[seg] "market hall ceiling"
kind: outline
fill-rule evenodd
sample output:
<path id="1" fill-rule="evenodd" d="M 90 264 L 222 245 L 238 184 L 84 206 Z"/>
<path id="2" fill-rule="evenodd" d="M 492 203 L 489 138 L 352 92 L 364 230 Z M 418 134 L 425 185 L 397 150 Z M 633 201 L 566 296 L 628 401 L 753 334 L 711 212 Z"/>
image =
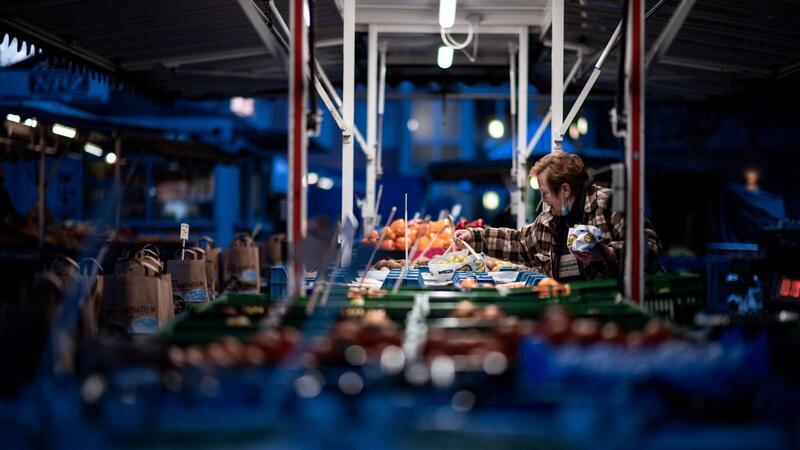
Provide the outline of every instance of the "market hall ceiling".
<path id="1" fill-rule="evenodd" d="M 193 98 L 216 98 L 283 95 L 287 85 L 282 56 L 269 49 L 244 12 L 243 4 L 249 2 L 259 8 L 262 20 L 273 19 L 265 2 L 245 0 L 27 0 L 0 4 L 0 32 L 33 43 L 50 57 L 113 79 L 142 91 Z M 786 0 L 756 1 L 697 0 L 665 55 L 651 66 L 648 75 L 648 94 L 659 97 L 700 97 L 729 94 L 756 83 L 796 76 L 800 69 L 800 3 Z M 517 40 L 514 36 L 479 34 L 477 60 L 473 63 L 457 52 L 452 68 L 442 71 L 435 65 L 439 36 L 432 34 L 387 35 L 388 55 L 387 77 L 390 83 L 408 80 L 422 86 L 437 80 L 446 88 L 459 82 L 501 84 L 508 80 L 508 43 Z M 528 24 L 530 31 L 530 81 L 546 93 L 549 89 L 549 0 L 460 0 L 457 23 L 471 13 L 481 16 L 481 25 Z M 576 59 L 575 47 L 584 48 L 584 77 L 621 18 L 622 0 L 567 0 L 565 8 L 565 74 Z M 380 20 L 384 23 L 436 23 L 438 0 L 357 0 L 357 80 L 364 81 L 366 72 L 366 21 Z M 316 55 L 335 85 L 341 85 L 342 39 L 341 0 L 314 0 Z M 668 0 L 645 24 L 648 46 L 657 39 L 682 0 Z M 611 54 L 596 89 L 611 92 L 615 88 L 618 49 Z M 275 2 L 283 17 L 288 19 L 288 2 Z M 657 2 L 653 0 L 647 2 L 648 10 Z"/>

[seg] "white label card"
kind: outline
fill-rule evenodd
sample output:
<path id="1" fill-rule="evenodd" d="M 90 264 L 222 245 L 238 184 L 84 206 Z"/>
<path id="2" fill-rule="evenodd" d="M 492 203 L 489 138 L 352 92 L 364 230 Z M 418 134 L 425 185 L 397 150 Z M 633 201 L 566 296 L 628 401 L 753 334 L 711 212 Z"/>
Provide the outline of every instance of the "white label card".
<path id="1" fill-rule="evenodd" d="M 560 256 L 559 265 L 558 269 L 559 279 L 565 279 L 580 276 L 580 271 L 577 259 L 571 253 Z"/>

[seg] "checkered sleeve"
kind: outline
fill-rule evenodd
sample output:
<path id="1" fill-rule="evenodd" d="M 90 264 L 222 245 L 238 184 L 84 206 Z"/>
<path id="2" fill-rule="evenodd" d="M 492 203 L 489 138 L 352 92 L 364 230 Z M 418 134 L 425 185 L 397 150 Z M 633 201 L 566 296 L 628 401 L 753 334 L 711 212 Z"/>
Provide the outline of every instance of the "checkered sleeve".
<path id="1" fill-rule="evenodd" d="M 541 250 L 541 243 L 536 236 L 534 223 L 526 226 L 519 230 L 507 228 L 471 228 L 475 251 L 500 259 L 524 265 L 538 272 L 549 273 L 549 259 L 546 252 Z"/>

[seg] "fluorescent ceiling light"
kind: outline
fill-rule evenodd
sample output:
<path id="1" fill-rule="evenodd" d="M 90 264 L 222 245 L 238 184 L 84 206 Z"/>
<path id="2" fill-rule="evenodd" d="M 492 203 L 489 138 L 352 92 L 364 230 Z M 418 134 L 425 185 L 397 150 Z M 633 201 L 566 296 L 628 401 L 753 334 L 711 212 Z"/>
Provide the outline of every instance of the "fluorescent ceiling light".
<path id="1" fill-rule="evenodd" d="M 307 176 L 307 181 L 308 185 L 312 185 L 316 184 L 319 180 L 319 177 L 317 173 L 313 172 L 309 172 Z"/>
<path id="2" fill-rule="evenodd" d="M 437 61 L 438 66 L 443 69 L 447 69 L 452 66 L 453 59 L 454 53 L 454 48 L 447 46 L 440 46 L 438 50 Z"/>
<path id="3" fill-rule="evenodd" d="M 439 23 L 442 28 L 450 28 L 454 25 L 456 12 L 456 0 L 440 0 L 439 11 Z"/>
<path id="4" fill-rule="evenodd" d="M 539 185 L 537 177 L 531 177 L 529 183 L 531 189 L 535 190 L 539 190 Z"/>
<path id="5" fill-rule="evenodd" d="M 38 121 L 34 118 L 27 118 L 23 123 L 23 125 L 33 128 L 36 128 L 38 125 Z"/>
<path id="6" fill-rule="evenodd" d="M 115 163 L 117 161 L 117 157 L 115 153 L 111 152 L 109 152 L 105 157 L 105 162 L 110 165 Z"/>
<path id="7" fill-rule="evenodd" d="M 57 123 L 52 126 L 52 132 L 57 135 L 72 139 L 77 135 L 77 130 L 73 128 L 69 127 Z"/>
<path id="8" fill-rule="evenodd" d="M 9 114 L 6 116 L 6 120 L 16 123 L 20 123 L 21 119 L 19 115 L 13 114 Z"/>
<path id="9" fill-rule="evenodd" d="M 84 146 L 84 150 L 85 152 L 98 157 L 102 157 L 103 155 L 103 149 L 100 147 L 90 142 L 86 142 Z"/>

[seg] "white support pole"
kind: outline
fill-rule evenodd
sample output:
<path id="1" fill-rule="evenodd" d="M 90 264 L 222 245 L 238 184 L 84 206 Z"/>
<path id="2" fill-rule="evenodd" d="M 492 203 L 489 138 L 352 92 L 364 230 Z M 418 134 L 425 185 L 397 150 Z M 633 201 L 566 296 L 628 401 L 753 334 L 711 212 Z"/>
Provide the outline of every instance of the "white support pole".
<path id="1" fill-rule="evenodd" d="M 331 116 L 336 123 L 338 128 L 342 131 L 346 130 L 346 125 L 339 111 L 333 103 L 321 84 L 319 79 L 315 79 L 315 86 L 319 95 Z"/>
<path id="2" fill-rule="evenodd" d="M 355 50 L 355 0 L 344 0 L 343 35 L 343 118 L 349 131 L 343 132 L 342 163 L 341 222 L 344 223 L 353 213 L 354 144 L 353 138 L 351 134 L 354 127 L 354 86 Z M 343 256 L 343 264 L 349 264 L 350 254 Z"/>
<path id="3" fill-rule="evenodd" d="M 550 124 L 552 116 L 552 111 L 548 110 L 547 112 L 526 148 L 524 154 L 526 159 L 529 157 L 533 150 L 540 140 L 547 126 Z M 583 60 L 583 51 L 579 50 L 577 59 L 566 79 L 563 86 L 564 93 L 574 80 L 578 70 L 582 64 Z"/>
<path id="4" fill-rule="evenodd" d="M 386 65 L 387 45 L 385 41 L 380 47 L 379 83 L 378 90 L 378 124 L 376 148 L 376 164 L 377 178 L 379 179 L 383 176 L 382 155 L 383 124 L 385 105 L 386 77 Z M 374 211 L 376 219 L 378 217 L 377 204 Z"/>
<path id="5" fill-rule="evenodd" d="M 622 22 L 620 21 L 606 46 L 595 64 L 590 76 L 561 126 L 560 133 L 563 136 L 569 126 L 577 115 L 591 90 L 602 72 L 602 68 L 609 54 L 616 44 L 622 32 Z"/>
<path id="6" fill-rule="evenodd" d="M 517 118 L 518 122 L 517 129 L 517 149 L 515 153 L 515 157 L 519 158 L 517 162 L 517 188 L 519 195 L 516 220 L 518 229 L 520 229 L 525 225 L 526 219 L 526 206 L 525 206 L 528 182 L 527 163 L 527 158 L 524 157 L 527 141 L 528 99 L 528 71 L 529 49 L 528 43 L 529 35 L 529 27 L 521 27 L 519 33 L 518 66 L 518 99 Z"/>
<path id="7" fill-rule="evenodd" d="M 319 61 L 316 57 L 314 63 L 316 67 L 318 80 L 315 80 L 315 86 L 324 103 L 339 127 L 344 133 L 349 134 L 343 124 L 341 119 L 343 102 Z M 269 7 L 279 26 L 289 36 L 289 30 L 279 11 L 275 5 L 274 1 L 269 1 Z M 352 130 L 352 134 L 355 138 L 365 156 L 369 154 L 367 144 L 357 127 L 353 125 Z M 329 106 L 332 100 L 340 114 L 334 114 L 334 112 Z M 309 76 L 307 70 L 305 75 Z"/>
<path id="8" fill-rule="evenodd" d="M 552 5 L 552 46 L 551 53 L 552 57 L 551 64 L 551 110 L 552 114 L 551 139 L 551 152 L 562 151 L 562 136 L 560 133 L 563 117 L 563 84 L 564 78 L 563 74 L 564 52 L 564 0 L 553 0 Z"/>
<path id="9" fill-rule="evenodd" d="M 367 76 L 367 145 L 368 151 L 366 163 L 366 175 L 365 200 L 362 209 L 363 232 L 365 237 L 375 227 L 373 210 L 375 202 L 376 176 L 377 171 L 375 155 L 377 128 L 377 90 L 378 66 L 377 62 L 378 56 L 378 33 L 372 25 L 368 27 L 368 53 Z"/>
<path id="10" fill-rule="evenodd" d="M 289 156 L 288 161 L 289 173 L 288 206 L 288 218 L 287 222 L 289 250 L 289 285 L 292 292 L 296 294 L 301 293 L 303 276 L 302 263 L 299 259 L 299 245 L 305 233 L 306 225 L 306 184 L 304 180 L 306 172 L 306 147 L 307 143 L 306 122 L 306 111 L 308 84 L 308 79 L 305 75 L 305 67 L 307 63 L 306 40 L 306 29 L 303 14 L 305 0 L 291 0 L 290 11 L 291 32 L 290 47 L 289 82 Z"/>
<path id="11" fill-rule="evenodd" d="M 566 132 L 579 111 L 592 88 L 602 72 L 602 68 L 608 56 L 616 45 L 621 35 L 622 29 L 622 21 L 620 21 L 606 46 L 598 59 L 590 76 L 581 92 L 570 110 L 561 127 L 560 134 L 563 136 Z M 660 0 L 645 14 L 645 21 L 657 12 L 666 0 Z"/>
<path id="12" fill-rule="evenodd" d="M 646 70 L 652 63 L 663 58 L 677 35 L 695 3 L 695 0 L 682 0 L 674 12 L 669 21 L 660 34 L 647 53 L 645 65 Z"/>
<path id="13" fill-rule="evenodd" d="M 645 174 L 644 123 L 645 70 L 644 33 L 645 22 L 644 9 L 644 0 L 630 0 L 627 13 L 628 23 L 626 45 L 625 74 L 625 104 L 627 119 L 627 131 L 625 136 L 626 150 L 625 154 L 627 170 L 626 212 L 625 278 L 625 296 L 636 303 L 642 303 L 644 295 L 644 265 L 646 249 L 644 227 L 644 181 Z"/>
<path id="14" fill-rule="evenodd" d="M 510 196 L 511 212 L 515 217 L 519 215 L 519 205 L 521 205 L 521 193 L 517 183 L 518 171 L 517 166 L 520 159 L 518 156 L 517 141 L 518 139 L 516 129 L 517 112 L 516 85 L 516 46 L 510 43 L 509 44 L 509 96 L 511 124 L 511 137 L 512 141 L 511 146 L 511 159 L 512 165 L 511 169 L 512 185 L 510 192 Z"/>

